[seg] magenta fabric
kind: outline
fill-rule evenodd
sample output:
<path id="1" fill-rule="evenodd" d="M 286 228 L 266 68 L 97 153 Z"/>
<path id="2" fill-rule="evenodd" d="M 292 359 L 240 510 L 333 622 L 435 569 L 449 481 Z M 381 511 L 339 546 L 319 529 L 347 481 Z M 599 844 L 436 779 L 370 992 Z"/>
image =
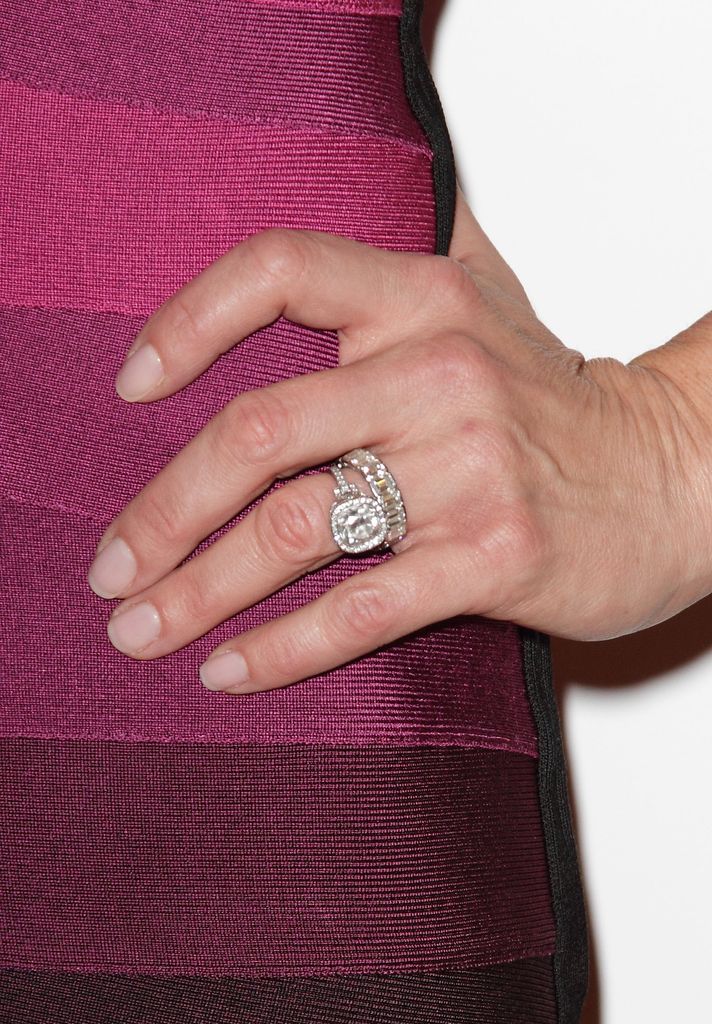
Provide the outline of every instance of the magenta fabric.
<path id="1" fill-rule="evenodd" d="M 0 62 L 2 78 L 71 96 L 113 101 L 156 113 L 173 111 L 200 118 L 319 130 L 333 130 L 419 144 L 429 154 L 423 130 L 411 111 L 404 89 L 396 18 L 344 14 L 338 17 L 315 6 L 306 17 L 270 4 L 265 10 L 246 0 L 192 0 L 123 4 L 105 0 L 67 4 L 65 0 L 47 0 L 34 5 L 17 0 L 3 4 Z"/>
<path id="2" fill-rule="evenodd" d="M 100 531 L 94 518 L 12 502 L 0 507 L 0 527 L 5 545 L 0 583 L 5 610 L 0 620 L 0 645 L 4 651 L 3 700 L 0 704 L 0 735 L 173 741 L 427 744 L 506 749 L 535 756 L 536 738 L 523 691 L 518 638 L 511 625 L 462 616 L 425 628 L 350 664 L 282 689 L 242 696 L 208 693 L 199 682 L 197 667 L 219 641 L 305 602 L 364 566 L 343 558 L 231 618 L 179 652 L 154 660 L 134 661 L 117 652 L 106 639 L 106 607 L 85 584 L 84 571 Z"/>
<path id="3" fill-rule="evenodd" d="M 383 15 L 397 15 L 401 13 L 402 7 L 402 0 L 252 0 L 253 3 L 270 8 L 282 8 L 289 10 L 312 13 L 317 12 L 331 12 L 337 14 Z"/>
<path id="4" fill-rule="evenodd" d="M 20 83 L 0 81 L 0 106 L 4 110 L 5 144 L 0 151 L 0 178 L 10 190 L 3 235 L 7 266 L 0 292 L 0 300 L 11 304 L 117 311 L 146 315 L 190 278 L 250 234 L 274 224 L 295 228 L 315 228 L 398 249 L 417 249 L 432 233 L 431 157 L 415 143 L 329 131 L 188 117 L 37 90 Z M 269 186 L 270 204 L 264 204 L 264 187 Z"/>
<path id="5" fill-rule="evenodd" d="M 255 0 L 255 2 L 269 7 L 282 8 L 308 12 L 323 11 L 338 13 L 350 13 L 383 15 L 387 14 L 394 15 L 400 14 L 402 6 L 401 0 Z"/>
<path id="6" fill-rule="evenodd" d="M 112 518 L 235 394 L 289 376 L 339 364 L 336 331 L 312 330 L 283 318 L 241 340 L 188 388 L 154 405 L 130 405 L 116 396 L 113 381 L 125 351 L 148 314 L 183 283 L 250 233 L 272 225 L 328 230 L 397 250 L 433 249 L 434 207 L 430 150 L 412 140 L 412 114 L 403 117 L 402 139 L 269 123 L 210 118 L 46 91 L 15 81 L 0 81 L 7 144 L 0 151 L 0 172 L 9 188 L 2 232 L 8 270 L 0 286 L 0 315 L 12 370 L 4 384 L 3 429 L 11 442 L 0 456 L 3 491 L 10 503 L 2 514 L 8 539 L 2 579 L 12 598 L 0 629 L 12 654 L 6 666 L 0 735 L 214 741 L 287 740 L 298 742 L 424 742 L 480 745 L 536 755 L 536 738 L 525 692 L 517 627 L 473 618 L 442 624 L 288 690 L 229 702 L 203 691 L 196 667 L 220 641 L 316 596 L 329 586 L 390 556 L 340 561 L 232 617 L 195 643 L 157 661 L 137 663 L 116 652 L 105 636 L 106 604 L 90 592 L 85 577 L 98 538 Z M 113 34 L 114 64 L 135 57 L 139 34 Z M 290 83 L 298 73 L 299 47 L 282 45 L 281 76 Z M 256 32 L 233 25 L 242 53 L 259 52 Z M 380 28 L 385 45 L 392 45 L 393 18 L 359 19 Z M 73 80 L 86 61 L 67 61 L 74 48 L 64 45 L 64 77 Z M 28 37 L 15 23 L 15 35 L 25 39 L 26 70 L 46 67 L 37 53 L 31 63 Z M 193 4 L 173 18 L 177 37 L 185 39 Z M 334 27 L 326 49 L 335 58 L 349 46 Z M 86 50 L 98 50 L 101 37 L 90 15 Z M 281 40 L 285 15 L 281 12 L 272 31 Z M 27 687 L 42 678 L 42 701 Z M 49 650 L 38 647 L 47 634 L 55 638 Z M 326 60 L 324 77 L 328 85 L 335 72 Z M 58 402 L 58 379 L 70 400 Z M 207 541 L 222 535 L 250 506 Z M 393 69 L 380 77 L 393 83 Z"/>
<path id="7" fill-rule="evenodd" d="M 0 845 L 4 851 L 5 939 L 0 965 L 94 971 L 246 976 L 296 975 L 454 969 L 552 953 L 554 937 L 534 759 L 502 752 L 427 748 L 316 748 L 293 744 L 206 746 L 198 752 L 184 744 L 85 742 L 63 743 L 22 739 L 2 741 Z"/>
<path id="8" fill-rule="evenodd" d="M 29 4 L 6 3 L 0 61 L 0 232 L 5 266 L 0 281 L 0 338 L 5 364 L 0 397 L 0 537 L 2 697 L 0 704 L 0 967 L 25 972 L 72 972 L 92 984 L 98 975 L 248 979 L 313 979 L 435 975 L 527 960 L 537 969 L 511 971 L 510 1019 L 552 1021 L 551 961 L 556 939 L 538 784 L 539 748 L 524 677 L 520 632 L 514 624 L 464 615 L 423 629 L 329 672 L 280 690 L 236 698 L 207 692 L 199 683 L 198 665 L 220 641 L 312 599 L 340 581 L 393 555 L 338 559 L 235 615 L 181 651 L 137 663 L 112 648 L 105 631 L 112 603 L 96 598 L 85 581 L 95 544 L 114 515 L 235 395 L 279 379 L 338 365 L 338 335 L 281 319 L 241 340 L 182 392 L 149 406 L 122 403 L 113 388 L 124 353 L 147 316 L 178 287 L 254 231 L 275 225 L 326 230 L 397 251 L 433 252 L 436 242 L 435 156 L 407 98 L 397 0 L 137 1 Z M 495 1022 L 490 991 L 470 978 L 471 1019 Z M 255 503 L 198 546 L 195 557 Z M 24 997 L 15 1022 L 35 1012 Z M 40 985 L 35 1008 L 48 1005 Z"/>

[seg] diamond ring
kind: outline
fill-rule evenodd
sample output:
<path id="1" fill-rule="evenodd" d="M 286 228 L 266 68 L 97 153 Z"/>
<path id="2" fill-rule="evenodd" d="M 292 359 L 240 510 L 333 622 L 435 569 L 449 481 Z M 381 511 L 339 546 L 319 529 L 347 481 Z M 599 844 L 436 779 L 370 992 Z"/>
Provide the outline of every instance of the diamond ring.
<path id="1" fill-rule="evenodd" d="M 406 532 L 406 515 L 403 500 L 394 478 L 382 461 L 372 452 L 364 448 L 356 448 L 342 456 L 328 467 L 336 478 L 338 486 L 334 488 L 335 500 L 330 509 L 330 522 L 333 537 L 340 549 L 349 554 L 382 550 L 404 537 Z M 349 465 L 359 470 L 365 478 L 373 495 L 366 495 L 356 484 L 348 483 L 342 470 Z"/>

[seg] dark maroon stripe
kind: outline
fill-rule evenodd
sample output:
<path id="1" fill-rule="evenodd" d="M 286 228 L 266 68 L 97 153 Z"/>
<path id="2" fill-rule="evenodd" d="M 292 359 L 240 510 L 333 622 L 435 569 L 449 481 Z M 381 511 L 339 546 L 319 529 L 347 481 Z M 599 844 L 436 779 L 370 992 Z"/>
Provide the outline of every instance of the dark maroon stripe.
<path id="1" fill-rule="evenodd" d="M 327 748 L 297 744 L 276 747 L 61 741 L 14 739 L 0 743 L 3 768 L 0 785 L 4 938 L 0 966 L 40 969 L 246 977 L 455 969 L 550 953 L 554 936 L 536 782 L 536 759 L 506 753 L 448 748 Z"/>
<path id="2" fill-rule="evenodd" d="M 0 972 L 0 1001 L 4 1004 L 4 1024 L 177 1024 L 315 1024 L 452 1024 L 552 1024 L 556 1021 L 551 959 L 542 958 L 517 961 L 469 971 L 399 975 L 358 975 L 317 978 L 244 980 L 179 977 L 167 978 L 18 971 Z"/>
<path id="3" fill-rule="evenodd" d="M 423 144 L 423 133 L 405 97 L 398 45 L 398 19 L 391 16 L 363 16 L 357 13 L 288 10 L 236 0 L 184 0 L 120 5 L 111 0 L 94 0 L 90 3 L 44 0 L 40 5 L 12 0 L 3 4 L 0 40 L 0 74 L 36 87 L 146 107 L 228 119 L 282 122 L 291 125 L 321 125 L 339 130 L 392 136 Z"/>

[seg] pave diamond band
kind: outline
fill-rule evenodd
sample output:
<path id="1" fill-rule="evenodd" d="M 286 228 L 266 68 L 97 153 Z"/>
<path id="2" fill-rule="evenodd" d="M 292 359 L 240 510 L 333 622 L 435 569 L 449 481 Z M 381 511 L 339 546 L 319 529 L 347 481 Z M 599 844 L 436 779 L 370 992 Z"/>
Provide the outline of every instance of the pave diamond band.
<path id="1" fill-rule="evenodd" d="M 393 476 L 377 456 L 366 448 L 356 448 L 342 456 L 329 466 L 339 485 L 334 488 L 335 500 L 330 509 L 330 523 L 334 540 L 343 551 L 352 554 L 383 549 L 403 538 L 406 532 L 406 514 L 402 496 Z M 358 486 L 347 481 L 342 471 L 347 466 L 351 466 L 361 472 L 369 485 L 373 496 L 365 495 Z"/>

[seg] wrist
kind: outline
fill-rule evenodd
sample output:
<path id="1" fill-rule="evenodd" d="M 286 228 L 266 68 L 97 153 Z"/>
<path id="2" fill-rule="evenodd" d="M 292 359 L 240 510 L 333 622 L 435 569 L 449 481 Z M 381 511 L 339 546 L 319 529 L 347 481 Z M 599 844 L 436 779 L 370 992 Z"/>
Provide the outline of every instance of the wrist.
<path id="1" fill-rule="evenodd" d="M 694 408 L 698 417 L 712 429 L 712 310 L 666 342 L 640 354 L 629 361 L 628 366 L 641 366 L 653 371 L 676 388 L 683 403 Z"/>
<path id="2" fill-rule="evenodd" d="M 638 378 L 656 430 L 668 494 L 666 504 L 669 530 L 677 533 L 675 540 L 679 558 L 679 575 L 671 588 L 669 601 L 656 621 L 662 621 L 712 593 L 712 312 L 662 345 L 640 354 L 627 364 L 627 368 Z"/>

